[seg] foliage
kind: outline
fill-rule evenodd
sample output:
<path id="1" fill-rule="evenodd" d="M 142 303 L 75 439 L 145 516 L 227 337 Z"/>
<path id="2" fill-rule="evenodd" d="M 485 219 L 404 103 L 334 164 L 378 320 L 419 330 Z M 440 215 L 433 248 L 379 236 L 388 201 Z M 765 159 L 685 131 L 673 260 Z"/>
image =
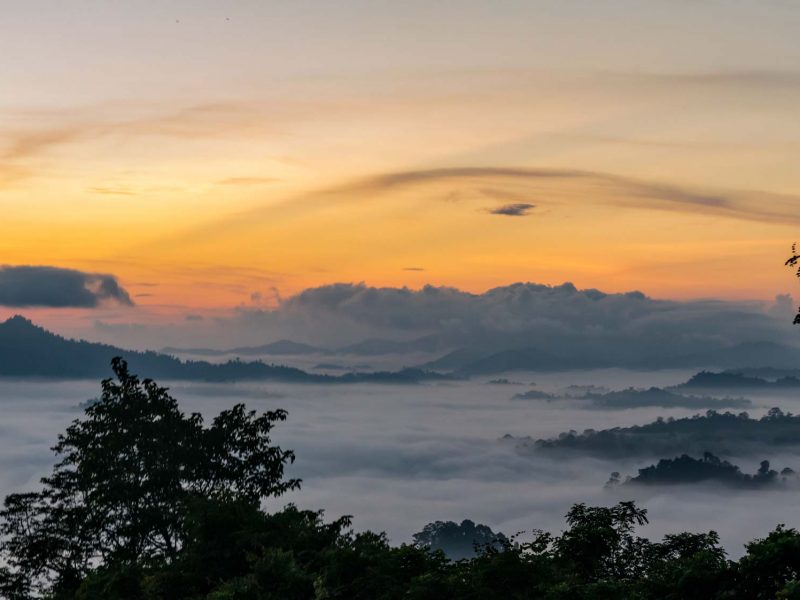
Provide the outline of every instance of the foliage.
<path id="1" fill-rule="evenodd" d="M 433 550 L 441 550 L 449 558 L 454 559 L 471 558 L 489 546 L 497 548 L 503 547 L 507 539 L 502 533 L 495 533 L 487 525 L 477 524 L 470 520 L 463 520 L 460 524 L 450 521 L 437 521 L 426 525 L 423 530 L 413 535 L 413 541 L 416 546 Z"/>
<path id="2" fill-rule="evenodd" d="M 659 418 L 648 424 L 598 430 L 588 429 L 580 433 L 574 431 L 564 432 L 555 438 L 534 440 L 522 438 L 516 440 L 520 450 L 526 451 L 621 458 L 633 456 L 673 456 L 685 453 L 700 455 L 707 451 L 724 456 L 755 456 L 779 449 L 797 448 L 800 444 L 800 415 L 785 413 L 777 408 L 773 408 L 760 418 L 753 418 L 747 412 L 734 413 L 709 410 L 704 413 L 684 418 Z"/>
<path id="3" fill-rule="evenodd" d="M 697 459 L 685 454 L 673 459 L 660 459 L 657 464 L 640 469 L 636 477 L 628 477 L 622 484 L 656 485 L 687 484 L 705 482 L 713 482 L 732 487 L 749 489 L 768 488 L 797 482 L 797 476 L 791 468 L 785 468 L 779 473 L 771 468 L 768 460 L 761 461 L 759 469 L 753 474 L 742 473 L 739 467 L 706 451 L 701 458 Z M 606 486 L 611 487 L 620 484 L 619 473 L 614 472 Z"/>
<path id="4" fill-rule="evenodd" d="M 220 413 L 207 428 L 199 414 L 184 415 L 166 389 L 130 374 L 124 361 L 115 358 L 112 365 L 117 380 L 103 380 L 101 398 L 86 409 L 84 419 L 72 422 L 53 449 L 60 459 L 50 476 L 43 478 L 41 491 L 7 496 L 1 515 L 2 546 L 18 593 L 70 590 L 95 566 L 111 564 L 148 566 L 174 562 L 181 551 L 187 537 L 186 508 L 197 499 L 255 503 L 298 487 L 299 480 L 283 480 L 284 466 L 294 460 L 293 453 L 271 445 L 269 434 L 275 423 L 286 419 L 285 410 L 272 411 L 259 416 L 239 405 Z"/>
<path id="5" fill-rule="evenodd" d="M 792 245 L 792 250 L 791 255 L 785 262 L 785 266 L 787 266 L 795 269 L 795 275 L 800 279 L 800 256 L 797 250 L 797 245 L 796 243 Z M 793 324 L 800 324 L 800 309 L 799 309 L 793 320 Z"/>

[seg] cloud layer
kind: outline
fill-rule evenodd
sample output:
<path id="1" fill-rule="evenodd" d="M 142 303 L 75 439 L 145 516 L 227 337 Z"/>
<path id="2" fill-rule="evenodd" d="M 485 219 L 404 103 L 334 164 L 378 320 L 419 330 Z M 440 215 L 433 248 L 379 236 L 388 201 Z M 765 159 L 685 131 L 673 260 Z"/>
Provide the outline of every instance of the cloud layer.
<path id="1" fill-rule="evenodd" d="M 475 294 L 450 287 L 427 285 L 416 291 L 408 288 L 374 287 L 363 284 L 340 283 L 308 289 L 284 301 L 276 312 L 287 314 L 302 312 L 339 317 L 375 327 L 387 327 L 400 330 L 456 331 L 460 330 L 505 333 L 543 331 L 550 327 L 555 331 L 619 331 L 641 326 L 643 322 L 695 322 L 702 318 L 712 328 L 742 331 L 750 321 L 757 321 L 759 325 L 767 325 L 766 316 L 756 303 L 708 300 L 683 302 L 653 299 L 638 291 L 622 293 L 606 293 L 596 289 L 579 289 L 570 283 L 554 286 L 525 282 L 521 282 Z M 706 328 L 700 327 L 696 334 L 701 335 Z"/>
<path id="2" fill-rule="evenodd" d="M 516 360 L 543 368 L 633 367 L 640 368 L 761 366 L 791 366 L 800 360 L 800 340 L 792 324 L 794 302 L 786 295 L 779 296 L 774 303 L 712 300 L 679 301 L 654 299 L 638 291 L 611 294 L 595 289 L 579 289 L 570 283 L 553 286 L 523 282 L 473 293 L 450 287 L 428 285 L 416 290 L 404 287 L 374 287 L 359 283 L 337 283 L 308 289 L 280 300 L 276 309 L 256 303 L 239 307 L 233 316 L 206 315 L 203 320 L 191 317 L 170 324 L 123 326 L 127 343 L 139 348 L 181 346 L 225 348 L 261 346 L 284 338 L 326 348 L 340 348 L 374 338 L 404 342 L 404 353 L 369 357 L 371 367 L 392 368 L 427 363 L 452 351 L 468 351 L 457 363 L 437 364 L 436 369 L 454 370 L 499 352 L 510 366 Z M 123 329 L 111 324 L 98 325 L 88 338 L 114 343 Z M 321 360 L 310 356 L 311 364 L 300 363 L 298 357 L 287 357 L 285 361 L 308 369 Z M 366 359 L 354 357 L 362 365 Z"/>
<path id="3" fill-rule="evenodd" d="M 694 355 L 699 365 L 733 347 L 766 342 L 795 346 L 796 341 L 785 299 L 770 308 L 754 303 L 714 301 L 666 301 L 652 299 L 637 291 L 610 294 L 594 289 L 579 290 L 569 282 L 558 286 L 518 283 L 474 294 L 453 288 L 426 286 L 419 290 L 371 287 L 361 284 L 337 284 L 309 289 L 286 300 L 270 317 L 274 319 L 312 320 L 343 331 L 353 327 L 402 336 L 436 335 L 449 347 L 496 351 L 536 348 L 553 356 L 575 359 L 577 366 L 600 356 L 614 366 L 632 366 L 646 359 L 649 365 L 671 366 L 670 360 Z"/>
<path id="4" fill-rule="evenodd" d="M 130 296 L 113 275 L 84 272 L 78 270 L 47 266 L 7 266 L 0 266 L 0 305 L 9 307 L 92 308 L 108 302 L 128 306 L 133 305 Z"/>

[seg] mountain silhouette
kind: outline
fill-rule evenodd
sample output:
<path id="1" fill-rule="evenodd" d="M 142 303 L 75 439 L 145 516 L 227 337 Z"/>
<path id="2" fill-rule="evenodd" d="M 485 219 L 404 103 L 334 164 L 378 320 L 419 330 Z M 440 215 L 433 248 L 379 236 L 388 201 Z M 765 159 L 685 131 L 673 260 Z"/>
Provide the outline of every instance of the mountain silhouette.
<path id="1" fill-rule="evenodd" d="M 442 351 L 449 348 L 438 335 L 430 335 L 407 341 L 401 341 L 378 338 L 369 338 L 353 344 L 339 348 L 335 352 L 339 354 L 346 354 L 364 356 L 369 356 L 395 354 L 424 353 L 430 353 Z"/>
<path id="2" fill-rule="evenodd" d="M 222 356 L 226 355 L 257 356 L 269 355 L 282 356 L 294 356 L 327 353 L 327 350 L 303 343 L 285 339 L 258 346 L 245 346 L 228 349 L 194 348 L 166 347 L 162 349 L 162 353 L 173 354 L 189 354 L 199 356 Z"/>
<path id="3" fill-rule="evenodd" d="M 462 377 L 494 374 L 516 371 L 558 371 L 578 369 L 595 369 L 617 367 L 644 369 L 715 367 L 724 369 L 755 368 L 770 368 L 796 369 L 800 364 L 800 348 L 769 342 L 747 342 L 728 347 L 710 348 L 702 352 L 673 354 L 654 351 L 645 352 L 633 347 L 606 348 L 587 339 L 584 344 L 561 348 L 557 351 L 546 346 L 528 346 L 498 349 L 488 345 L 482 348 L 470 346 L 454 350 L 435 360 L 420 365 L 421 369 L 450 372 Z"/>
<path id="4" fill-rule="evenodd" d="M 162 349 L 163 353 L 202 356 L 223 356 L 227 355 L 250 356 L 288 356 L 318 354 L 335 355 L 373 356 L 380 355 L 441 352 L 449 348 L 438 335 L 430 335 L 406 341 L 402 341 L 380 338 L 368 338 L 352 344 L 336 348 L 326 348 L 285 339 L 257 346 L 247 346 L 225 349 L 218 349 L 199 347 L 190 348 L 178 347 L 166 347 Z"/>
<path id="5" fill-rule="evenodd" d="M 292 367 L 264 363 L 259 361 L 247 362 L 236 359 L 216 365 L 205 361 L 183 361 L 173 356 L 152 351 L 136 351 L 105 344 L 69 339 L 50 332 L 21 316 L 17 315 L 0 324 L 0 377 L 88 378 L 100 378 L 108 376 L 110 360 L 116 356 L 124 357 L 134 372 L 144 373 L 155 379 L 172 379 L 218 381 L 245 380 L 266 380 L 305 383 L 416 383 L 426 380 L 449 379 L 445 376 L 418 369 L 405 369 L 393 372 L 346 373 L 338 376 L 314 374 Z"/>

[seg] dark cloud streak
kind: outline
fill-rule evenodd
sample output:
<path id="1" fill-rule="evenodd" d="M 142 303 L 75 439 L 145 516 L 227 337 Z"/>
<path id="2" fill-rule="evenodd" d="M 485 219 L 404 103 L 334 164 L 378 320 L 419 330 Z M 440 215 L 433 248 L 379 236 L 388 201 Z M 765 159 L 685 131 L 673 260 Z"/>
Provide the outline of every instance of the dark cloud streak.
<path id="1" fill-rule="evenodd" d="M 520 183 L 543 181 L 580 183 L 594 190 L 613 192 L 614 203 L 635 207 L 722 215 L 735 218 L 774 223 L 798 222 L 796 206 L 800 203 L 799 197 L 759 191 L 718 191 L 714 192 L 695 190 L 672 184 L 653 182 L 607 173 L 574 169 L 471 167 L 444 168 L 409 171 L 379 175 L 336 190 L 341 193 L 354 192 L 373 194 L 419 184 L 453 181 L 462 184 L 481 184 L 486 181 Z"/>
<path id="2" fill-rule="evenodd" d="M 48 266 L 7 266 L 0 266 L 0 305 L 11 307 L 94 308 L 106 303 L 114 303 L 126 306 L 132 306 L 133 302 L 127 292 L 113 275 L 108 274 L 90 273 L 77 270 Z"/>
<path id="3" fill-rule="evenodd" d="M 525 203 L 512 203 L 493 208 L 488 210 L 489 214 L 517 217 L 528 215 L 531 209 L 535 208 L 535 204 Z"/>

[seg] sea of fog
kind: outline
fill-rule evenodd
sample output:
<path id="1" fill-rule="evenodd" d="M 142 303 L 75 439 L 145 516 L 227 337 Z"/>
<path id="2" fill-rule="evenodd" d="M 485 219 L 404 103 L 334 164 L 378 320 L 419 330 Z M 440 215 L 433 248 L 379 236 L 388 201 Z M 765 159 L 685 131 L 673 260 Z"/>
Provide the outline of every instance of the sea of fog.
<path id="1" fill-rule="evenodd" d="M 327 516 L 353 515 L 355 529 L 385 530 L 393 542 L 406 542 L 429 521 L 472 519 L 508 534 L 535 529 L 561 531 L 564 514 L 572 503 L 607 504 L 635 497 L 649 512 L 651 523 L 640 532 L 654 539 L 671 532 L 717 530 L 732 557 L 741 554 L 743 542 L 764 535 L 778 523 L 800 527 L 800 504 L 794 491 L 741 491 L 687 486 L 652 489 L 639 496 L 632 489 L 610 492 L 603 487 L 612 471 L 635 475 L 637 469 L 652 463 L 652 459 L 604 460 L 590 458 L 558 459 L 521 453 L 501 436 L 553 437 L 564 431 L 642 424 L 661 416 L 685 417 L 698 411 L 685 409 L 642 408 L 626 410 L 597 410 L 572 401 L 511 400 L 513 394 L 531 389 L 557 391 L 569 385 L 600 385 L 611 389 L 678 384 L 692 375 L 687 371 L 632 372 L 612 370 L 587 372 L 505 375 L 519 385 L 488 384 L 489 379 L 421 385 L 319 385 L 260 383 L 212 384 L 177 382 L 167 383 L 185 411 L 197 411 L 209 417 L 239 401 L 256 410 L 283 408 L 289 410 L 289 420 L 277 426 L 273 441 L 296 452 L 298 458 L 288 474 L 303 479 L 302 490 L 269 502 L 268 508 L 278 508 L 289 501 L 303 508 L 325 509 Z M 31 489 L 53 464 L 52 445 L 70 421 L 82 415 L 81 403 L 100 394 L 99 381 L 0 381 L 0 494 Z M 749 398 L 755 403 L 749 414 L 760 415 L 773 405 L 800 413 L 800 397 Z M 783 454 L 733 461 L 752 473 L 760 458 L 768 458 L 777 469 L 788 466 L 800 471 L 800 455 Z"/>

